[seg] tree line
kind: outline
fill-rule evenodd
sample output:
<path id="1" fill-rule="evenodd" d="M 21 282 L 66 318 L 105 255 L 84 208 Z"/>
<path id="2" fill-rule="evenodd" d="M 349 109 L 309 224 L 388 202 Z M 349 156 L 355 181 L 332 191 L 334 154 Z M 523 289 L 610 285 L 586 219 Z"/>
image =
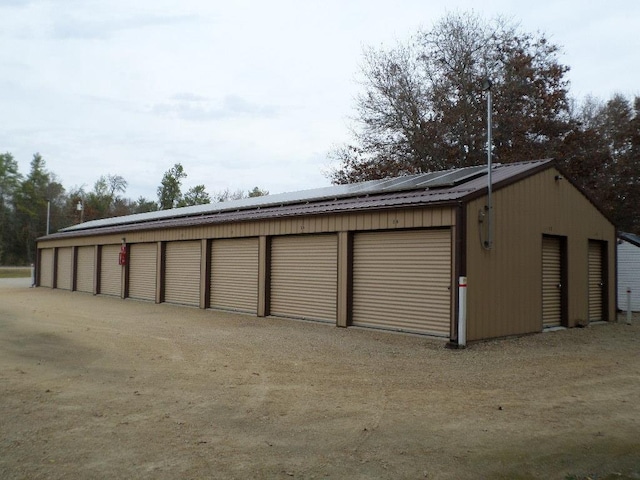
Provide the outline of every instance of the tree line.
<path id="1" fill-rule="evenodd" d="M 123 176 L 115 174 L 100 175 L 89 192 L 83 187 L 76 187 L 67 191 L 60 182 L 56 174 L 48 170 L 44 158 L 37 152 L 31 161 L 29 173 L 25 176 L 19 170 L 17 162 L 11 153 L 2 153 L 0 157 L 0 265 L 22 265 L 35 262 L 35 240 L 44 235 L 81 222 L 99 219 L 187 206 L 197 205 L 265 195 L 270 192 L 257 187 L 247 192 L 240 190 L 232 191 L 226 190 L 209 194 L 203 185 L 197 185 L 182 193 L 182 181 L 187 176 L 182 165 L 177 163 L 165 173 L 157 190 L 158 202 L 140 196 L 136 201 L 124 196 L 128 183 Z"/>
<path id="2" fill-rule="evenodd" d="M 629 98 L 615 93 L 607 102 L 589 96 L 580 102 L 569 96 L 568 66 L 559 62 L 560 47 L 552 43 L 544 34 L 524 32 L 518 25 L 497 17 L 488 21 L 474 13 L 447 14 L 429 29 L 421 29 L 408 40 L 388 49 L 365 48 L 361 71 L 363 88 L 357 98 L 350 142 L 335 149 L 330 155 L 338 166 L 328 174 L 332 182 L 338 184 L 483 164 L 487 156 L 487 86 L 492 90 L 493 140 L 490 148 L 495 162 L 503 163 L 550 158 L 555 158 L 577 184 L 597 203 L 620 230 L 640 234 L 640 97 Z"/>

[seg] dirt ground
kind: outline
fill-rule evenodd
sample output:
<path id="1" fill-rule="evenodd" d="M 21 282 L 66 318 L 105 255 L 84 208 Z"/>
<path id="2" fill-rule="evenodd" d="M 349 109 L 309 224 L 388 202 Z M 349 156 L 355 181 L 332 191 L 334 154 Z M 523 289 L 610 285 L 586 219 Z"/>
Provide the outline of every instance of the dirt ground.
<path id="1" fill-rule="evenodd" d="M 348 479 L 501 479 L 640 478 L 640 315 L 632 324 L 597 324 L 590 327 L 477 343 L 462 351 L 444 349 L 444 342 L 420 337 L 273 318 L 263 318 L 29 287 L 29 279 L 0 281 L 0 479 L 177 478 L 249 479 L 253 478 Z"/>

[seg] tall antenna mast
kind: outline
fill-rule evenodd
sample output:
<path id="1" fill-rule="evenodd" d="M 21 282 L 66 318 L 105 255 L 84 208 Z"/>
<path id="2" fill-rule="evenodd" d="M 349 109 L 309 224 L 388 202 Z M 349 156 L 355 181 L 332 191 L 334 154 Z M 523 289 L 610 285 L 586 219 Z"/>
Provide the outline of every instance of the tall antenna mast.
<path id="1" fill-rule="evenodd" d="M 487 189 L 487 204 L 485 208 L 487 216 L 487 235 L 482 247 L 489 251 L 493 245 L 493 220 L 492 191 L 492 94 L 491 90 L 492 84 L 491 79 L 487 78 L 483 81 L 482 90 L 487 93 L 487 180 L 488 184 Z"/>

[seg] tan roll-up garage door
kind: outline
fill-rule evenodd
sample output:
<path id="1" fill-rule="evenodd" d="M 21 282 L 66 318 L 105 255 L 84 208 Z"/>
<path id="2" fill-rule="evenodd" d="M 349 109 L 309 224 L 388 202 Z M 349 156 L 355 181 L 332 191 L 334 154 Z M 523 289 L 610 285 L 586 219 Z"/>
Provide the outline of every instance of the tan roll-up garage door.
<path id="1" fill-rule="evenodd" d="M 40 263 L 39 267 L 40 269 L 39 278 L 40 286 L 52 288 L 53 284 L 53 248 L 46 248 L 41 250 L 40 257 Z"/>
<path id="2" fill-rule="evenodd" d="M 213 240 L 211 247 L 211 259 L 210 304 L 211 308 L 221 308 L 256 313 L 258 297 L 258 243 L 258 238 L 248 238 L 244 239 L 229 239 Z"/>
<path id="3" fill-rule="evenodd" d="M 544 236 L 542 243 L 542 304 L 543 328 L 552 327 L 561 325 L 562 315 L 562 289 L 561 250 L 561 242 L 559 238 Z"/>
<path id="4" fill-rule="evenodd" d="M 156 296 L 157 247 L 157 243 L 142 243 L 140 244 L 131 244 L 129 251 L 129 297 L 135 299 L 155 301 Z"/>
<path id="5" fill-rule="evenodd" d="M 271 247 L 271 283 L 270 314 L 275 315 L 332 322 L 336 322 L 337 266 L 337 235 L 296 235 L 292 236 L 273 237 Z"/>
<path id="6" fill-rule="evenodd" d="M 165 271 L 165 293 L 164 297 L 166 302 L 187 305 L 199 306 L 200 292 L 200 269 L 201 243 L 198 241 L 167 242 L 166 248 Z"/>
<path id="7" fill-rule="evenodd" d="M 603 277 L 602 244 L 596 241 L 589 241 L 588 248 L 588 315 L 589 321 L 601 321 L 603 318 L 603 288 L 604 284 Z"/>
<path id="8" fill-rule="evenodd" d="M 56 288 L 67 290 L 71 290 L 72 282 L 72 247 L 64 247 L 57 250 Z"/>
<path id="9" fill-rule="evenodd" d="M 76 290 L 82 292 L 93 293 L 95 268 L 94 263 L 95 262 L 94 257 L 95 248 L 92 246 L 84 246 L 82 247 L 78 247 L 77 252 L 76 283 Z"/>
<path id="10" fill-rule="evenodd" d="M 452 267 L 451 260 L 451 231 L 447 229 L 437 230 L 420 230 L 355 233 L 353 248 L 353 282 L 352 325 L 362 326 L 441 336 L 450 336 Z"/>
<path id="11" fill-rule="evenodd" d="M 119 263 L 120 244 L 116 245 L 105 245 L 101 247 L 100 278 L 100 294 L 120 296 L 121 294 L 121 289 L 122 267 Z"/>

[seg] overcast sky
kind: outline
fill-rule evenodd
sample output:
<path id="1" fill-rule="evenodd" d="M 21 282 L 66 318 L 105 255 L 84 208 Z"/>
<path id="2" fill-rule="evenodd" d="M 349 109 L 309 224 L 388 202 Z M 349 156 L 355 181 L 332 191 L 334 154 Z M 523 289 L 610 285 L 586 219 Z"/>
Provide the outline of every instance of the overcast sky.
<path id="1" fill-rule="evenodd" d="M 447 0 L 290 0 L 172 0 L 0 0 L 0 152 L 11 152 L 25 175 L 34 152 L 39 152 L 65 187 L 84 186 L 89 191 L 100 174 L 121 174 L 129 183 L 125 197 L 156 199 L 156 189 L 165 171 L 179 161 L 188 175 L 182 190 L 203 183 L 209 192 L 260 187 L 276 193 L 330 185 L 324 173 L 329 168 L 328 151 L 347 140 L 354 99 L 360 89 L 357 81 L 363 46 L 390 46 L 407 39 L 421 27 L 428 28 L 448 11 L 474 10 L 488 19 L 499 13 L 520 23 L 525 32 L 542 31 L 564 49 L 559 61 L 570 67 L 571 95 L 579 99 L 591 94 L 606 100 L 617 91 L 629 96 L 640 94 L 640 0 L 540 0 L 533 2 L 487 0 L 483 2 Z"/>

